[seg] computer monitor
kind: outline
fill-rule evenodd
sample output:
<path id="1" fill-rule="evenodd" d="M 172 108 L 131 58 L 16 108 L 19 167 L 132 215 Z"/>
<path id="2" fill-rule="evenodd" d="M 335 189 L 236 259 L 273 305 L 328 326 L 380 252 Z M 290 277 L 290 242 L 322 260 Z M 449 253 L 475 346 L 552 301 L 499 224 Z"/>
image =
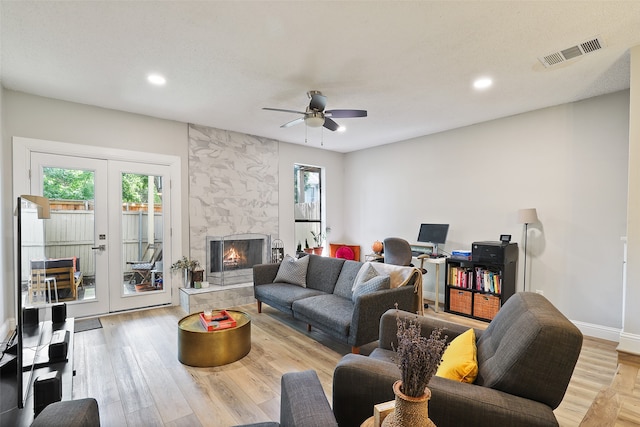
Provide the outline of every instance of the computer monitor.
<path id="1" fill-rule="evenodd" d="M 420 227 L 419 234 L 417 240 L 419 242 L 428 242 L 434 244 L 434 254 L 438 254 L 438 244 L 445 244 L 449 226 L 449 224 L 427 224 L 423 223 Z"/>

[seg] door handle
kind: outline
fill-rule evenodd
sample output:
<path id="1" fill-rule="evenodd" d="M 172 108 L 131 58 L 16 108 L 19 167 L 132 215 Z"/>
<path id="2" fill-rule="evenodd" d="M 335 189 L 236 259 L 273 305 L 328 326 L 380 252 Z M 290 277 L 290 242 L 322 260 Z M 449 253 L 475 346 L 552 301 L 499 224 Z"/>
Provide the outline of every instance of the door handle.
<path id="1" fill-rule="evenodd" d="M 100 245 L 96 247 L 91 247 L 91 249 L 96 250 L 105 251 L 106 249 L 106 245 L 102 244 L 103 245 Z"/>

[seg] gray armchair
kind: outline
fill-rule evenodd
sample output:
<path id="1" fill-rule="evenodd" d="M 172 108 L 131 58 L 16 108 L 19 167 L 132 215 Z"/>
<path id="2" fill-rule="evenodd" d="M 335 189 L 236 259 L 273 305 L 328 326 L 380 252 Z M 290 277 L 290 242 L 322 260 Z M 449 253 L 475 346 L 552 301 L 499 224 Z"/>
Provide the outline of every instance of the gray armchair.
<path id="1" fill-rule="evenodd" d="M 281 404 L 280 423 L 274 422 L 255 423 L 236 427 L 337 427 L 337 423 L 325 395 L 321 384 L 315 371 L 307 370 L 308 371 L 287 373 L 282 376 L 281 383 Z"/>
<path id="2" fill-rule="evenodd" d="M 438 427 L 457 426 L 558 426 L 553 411 L 562 401 L 582 347 L 582 333 L 543 296 L 533 293 L 517 293 L 506 302 L 486 330 L 475 330 L 479 372 L 475 384 L 462 383 L 434 376 L 429 385 L 432 395 L 429 405 L 429 416 Z M 351 354 L 345 356 L 338 364 L 334 372 L 333 387 L 333 410 L 340 427 L 358 426 L 371 415 L 375 404 L 395 399 L 391 387 L 401 374 L 392 359 L 393 353 L 391 345 L 396 345 L 396 310 L 388 310 L 381 319 L 379 347 L 374 350 L 369 357 Z M 418 317 L 422 335 L 429 336 L 434 327 L 444 327 L 450 340 L 469 328 L 461 325 L 432 318 Z M 400 311 L 401 317 L 416 318 L 413 314 Z"/>

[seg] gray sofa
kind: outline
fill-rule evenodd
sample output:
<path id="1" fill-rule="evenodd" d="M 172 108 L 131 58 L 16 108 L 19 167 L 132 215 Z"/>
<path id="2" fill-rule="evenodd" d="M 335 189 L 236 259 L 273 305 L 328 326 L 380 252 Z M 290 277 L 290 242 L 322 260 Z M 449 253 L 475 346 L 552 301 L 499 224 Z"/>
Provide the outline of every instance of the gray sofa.
<path id="1" fill-rule="evenodd" d="M 54 402 L 45 407 L 37 416 L 30 427 L 100 427 L 100 420 L 98 404 L 94 398 L 83 398 L 74 400 Z"/>
<path id="2" fill-rule="evenodd" d="M 352 302 L 352 286 L 363 263 L 359 262 L 310 254 L 306 277 L 306 287 L 280 282 L 274 283 L 280 264 L 261 264 L 253 266 L 254 292 L 260 314 L 263 303 L 288 314 L 312 327 L 319 329 L 336 339 L 352 346 L 352 352 L 359 353 L 359 346 L 378 340 L 379 322 L 383 313 L 397 304 L 400 309 L 416 313 L 422 303 L 422 297 L 414 288 L 414 284 L 420 274 L 418 270 L 403 287 L 381 290 L 362 295 Z"/>
<path id="3" fill-rule="evenodd" d="M 582 333 L 544 297 L 534 293 L 517 293 L 508 300 L 485 330 L 475 330 L 478 362 L 478 377 L 473 385 L 434 376 L 429 385 L 432 395 L 429 403 L 429 416 L 438 427 L 457 426 L 558 426 L 553 410 L 561 403 L 582 347 Z M 381 318 L 379 346 L 367 357 L 349 354 L 339 362 L 334 372 L 333 389 L 333 410 L 340 427 L 358 426 L 371 415 L 374 405 L 394 399 L 392 384 L 401 377 L 399 370 L 391 358 L 394 354 L 390 347 L 396 343 L 396 310 L 390 310 Z M 450 340 L 467 330 L 465 326 L 433 318 L 418 317 L 422 335 L 429 336 L 434 327 L 444 327 Z M 400 313 L 402 317 L 416 317 L 409 313 Z"/>
<path id="4" fill-rule="evenodd" d="M 308 371 L 287 373 L 282 376 L 281 385 L 280 423 L 276 422 L 263 422 L 243 425 L 238 427 L 334 427 L 338 426 L 321 384 L 315 371 L 309 369 Z"/>

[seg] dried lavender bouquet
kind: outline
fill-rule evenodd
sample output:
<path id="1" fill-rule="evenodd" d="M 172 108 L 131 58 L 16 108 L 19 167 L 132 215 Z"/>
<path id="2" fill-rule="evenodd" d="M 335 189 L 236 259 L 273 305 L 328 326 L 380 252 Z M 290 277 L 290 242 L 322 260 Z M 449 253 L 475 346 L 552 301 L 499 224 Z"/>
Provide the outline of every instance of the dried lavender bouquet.
<path id="1" fill-rule="evenodd" d="M 406 396 L 419 397 L 423 395 L 430 380 L 436 373 L 447 345 L 447 336 L 442 337 L 443 328 L 435 328 L 429 338 L 421 336 L 421 325 L 414 319 L 407 321 L 397 316 L 397 337 L 398 341 L 397 356 L 397 362 L 401 372 L 402 385 L 400 389 Z"/>

